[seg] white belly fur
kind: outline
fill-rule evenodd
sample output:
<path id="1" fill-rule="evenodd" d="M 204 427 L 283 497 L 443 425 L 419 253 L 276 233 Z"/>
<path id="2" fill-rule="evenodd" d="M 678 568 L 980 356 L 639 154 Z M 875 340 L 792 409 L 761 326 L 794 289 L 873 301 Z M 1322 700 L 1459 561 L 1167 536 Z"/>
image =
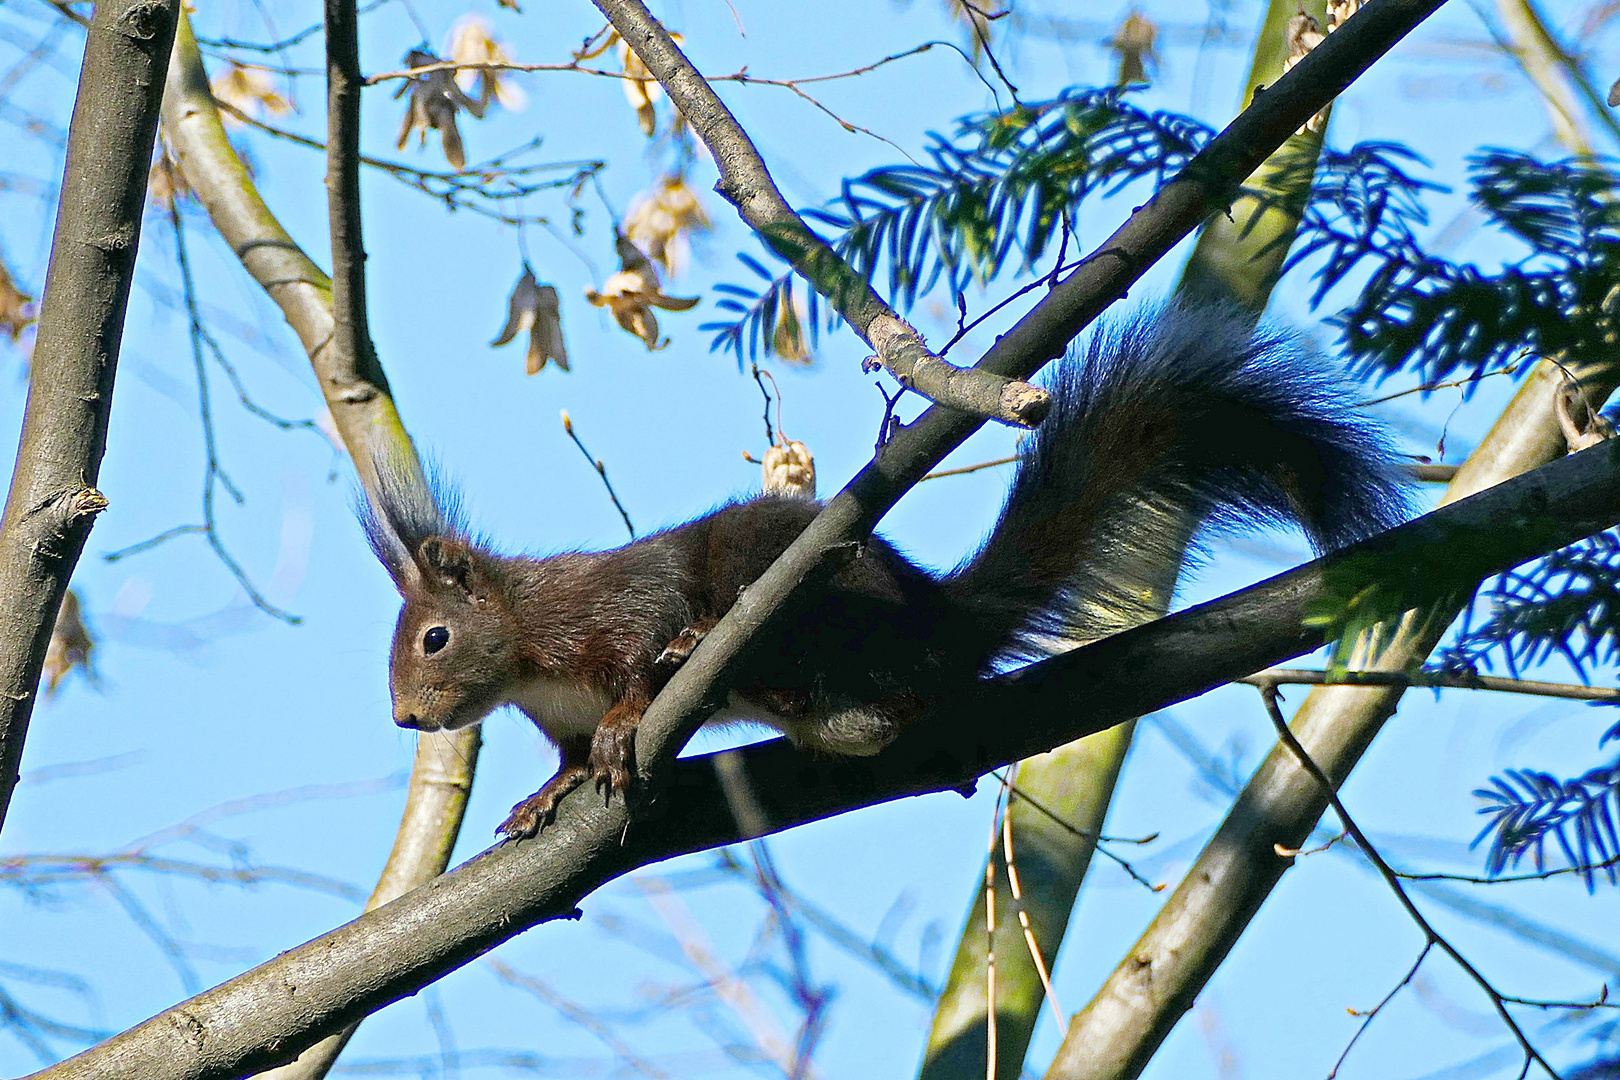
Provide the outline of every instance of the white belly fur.
<path id="1" fill-rule="evenodd" d="M 527 715 L 555 741 L 564 739 L 591 735 L 613 702 L 608 696 L 586 685 L 543 679 L 534 679 L 520 685 L 511 695 L 509 701 Z"/>

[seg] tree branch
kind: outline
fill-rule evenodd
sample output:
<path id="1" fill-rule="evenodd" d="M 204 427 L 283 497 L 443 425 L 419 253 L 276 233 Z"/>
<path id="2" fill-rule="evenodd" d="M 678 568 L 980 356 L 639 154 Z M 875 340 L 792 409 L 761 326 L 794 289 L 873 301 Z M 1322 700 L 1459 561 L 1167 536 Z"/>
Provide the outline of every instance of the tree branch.
<path id="1" fill-rule="evenodd" d="M 0 624 L 8 629 L 0 638 L 0 824 L 4 819 L 14 789 L 43 661 L 61 601 L 95 517 L 108 501 L 94 487 L 105 448 L 117 359 L 136 258 L 160 97 L 179 5 L 175 0 L 120 0 L 98 4 L 87 40 L 69 134 L 65 169 L 16 465 L 0 529 Z"/>
<path id="2" fill-rule="evenodd" d="M 986 370 L 959 368 L 932 352 L 915 329 L 905 323 L 859 274 L 808 227 L 780 193 L 753 143 L 710 85 L 640 0 L 594 0 L 627 44 L 664 87 L 673 102 L 711 152 L 721 175 L 715 189 L 733 205 L 764 242 L 810 282 L 877 354 L 872 359 L 906 387 L 934 401 L 979 417 L 1027 428 L 1039 423 L 1051 405 L 1049 394 L 1025 382 Z"/>
<path id="3" fill-rule="evenodd" d="M 1620 521 L 1620 441 L 1610 441 L 1260 584 L 1019 671 L 986 686 L 970 699 L 948 701 L 881 754 L 867 759 L 815 759 L 778 740 L 748 749 L 743 757 L 751 787 L 772 832 L 907 795 L 966 788 L 989 770 L 1174 703 L 1323 644 L 1323 629 L 1305 622 L 1318 604 L 1374 580 L 1397 583 L 1411 603 L 1433 603 L 1462 577 L 1475 580 Z M 498 846 L 404 896 L 36 1076 L 90 1080 L 137 1075 L 146 1080 L 223 1080 L 284 1060 L 312 1041 L 426 985 L 528 927 L 550 919 L 578 917 L 577 902 L 606 881 L 648 863 L 737 841 L 741 836 L 711 755 L 679 761 L 652 817 L 632 820 L 623 800 L 565 799 L 554 823 L 532 841 Z M 987 724 L 986 716 L 1016 716 L 1019 722 Z"/>
<path id="4" fill-rule="evenodd" d="M 379 458 L 416 461 L 415 450 L 401 422 L 374 353 L 369 374 L 333 347 L 332 282 L 288 235 L 265 203 L 226 136 L 188 17 L 181 14 L 163 107 L 164 129 L 183 174 L 219 232 L 257 282 L 280 308 L 306 350 L 334 422 L 363 482 Z M 392 850 L 365 910 L 382 905 L 444 872 L 460 830 L 480 748 L 480 734 L 477 728 L 457 732 L 420 734 L 402 818 Z M 325 1075 L 352 1033 L 352 1027 L 313 1046 L 293 1063 L 276 1070 L 275 1080 L 312 1080 Z"/>

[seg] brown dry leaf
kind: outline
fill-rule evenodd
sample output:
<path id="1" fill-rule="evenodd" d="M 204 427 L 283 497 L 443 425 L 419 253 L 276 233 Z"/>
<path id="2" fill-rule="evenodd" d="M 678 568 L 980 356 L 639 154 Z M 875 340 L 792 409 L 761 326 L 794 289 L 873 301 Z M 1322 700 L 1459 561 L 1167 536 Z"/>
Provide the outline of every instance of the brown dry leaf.
<path id="1" fill-rule="evenodd" d="M 1157 25 L 1133 8 L 1107 45 L 1119 57 L 1119 69 L 1116 85 L 1125 86 L 1150 83 L 1149 68 L 1158 65 L 1155 47 L 1158 30 Z"/>
<path id="2" fill-rule="evenodd" d="M 439 130 L 445 158 L 457 172 L 465 168 L 465 154 L 456 119 L 457 110 L 464 110 L 476 118 L 482 118 L 485 106 L 464 94 L 450 70 L 440 70 L 417 76 L 405 82 L 394 95 L 396 99 L 408 93 L 409 99 L 397 142 L 397 148 L 403 151 L 413 131 L 419 133 L 420 143 L 425 145 L 428 130 Z M 413 50 L 406 54 L 404 62 L 408 68 L 417 68 L 445 62 L 442 58 L 424 50 Z"/>
<path id="3" fill-rule="evenodd" d="M 215 99 L 247 115 L 259 117 L 284 115 L 295 111 L 291 102 L 277 91 L 272 77 L 267 71 L 232 64 L 226 72 L 212 80 L 210 86 Z M 221 118 L 228 128 L 243 126 L 243 121 L 228 111 L 224 111 Z"/>
<path id="4" fill-rule="evenodd" d="M 69 589 L 63 597 L 49 644 L 42 671 L 47 680 L 47 696 L 54 696 L 62 680 L 75 668 L 82 668 L 87 680 L 94 684 L 96 677 L 91 660 L 94 643 L 81 617 L 79 598 L 74 590 Z"/>
<path id="5" fill-rule="evenodd" d="M 946 0 L 946 5 L 953 17 L 968 26 L 973 56 L 976 60 L 991 36 L 991 21 L 1009 10 L 1000 0 Z"/>
<path id="6" fill-rule="evenodd" d="M 644 136 L 652 137 L 656 130 L 656 116 L 655 103 L 664 97 L 662 87 L 629 46 L 621 39 L 616 43 L 625 77 L 621 82 L 627 101 L 637 114 L 639 124 Z M 675 36 L 678 45 L 681 40 Z"/>
<path id="7" fill-rule="evenodd" d="M 529 331 L 526 367 L 528 375 L 538 374 L 550 360 L 566 373 L 570 368 L 560 318 L 560 306 L 557 291 L 553 286 L 539 284 L 530 266 L 525 262 L 523 272 L 510 297 L 508 319 L 498 338 L 491 343 L 493 348 L 507 344 L 525 329 Z"/>
<path id="8" fill-rule="evenodd" d="M 788 495 L 814 499 L 816 495 L 816 477 L 813 456 L 804 443 L 796 441 L 783 441 L 766 450 L 762 463 L 762 484 L 764 493 Z"/>
<path id="9" fill-rule="evenodd" d="M 4 262 L 0 259 L 0 331 L 6 331 L 13 343 L 17 343 L 24 329 L 35 321 L 37 314 L 32 297 L 24 293 L 17 287 Z"/>
<path id="10" fill-rule="evenodd" d="M 513 63 L 514 58 L 493 34 L 493 27 L 487 19 L 473 13 L 461 17 L 452 27 L 449 48 L 450 58 L 457 63 Z M 476 98 L 485 109 L 493 100 L 509 111 L 520 111 L 526 106 L 526 96 L 507 73 L 495 70 L 459 70 L 454 78 L 462 90 L 470 94 L 476 89 Z"/>
<path id="11" fill-rule="evenodd" d="M 174 200 L 187 198 L 192 195 L 192 190 L 178 164 L 171 154 L 166 140 L 160 135 L 158 140 L 159 152 L 149 171 L 148 184 L 148 197 L 151 202 L 166 209 L 173 206 Z"/>
<path id="12" fill-rule="evenodd" d="M 606 26 L 571 54 L 576 62 L 590 60 L 601 56 L 611 49 L 616 48 L 625 78 L 620 80 L 628 102 L 637 115 L 639 125 L 644 135 L 650 138 L 655 135 L 657 128 L 656 103 L 664 98 L 662 87 L 636 54 L 611 26 Z M 677 111 L 672 124 L 672 130 L 679 128 L 684 122 Z M 671 33 L 672 40 L 678 45 L 684 45 L 684 36 L 678 33 Z"/>
<path id="13" fill-rule="evenodd" d="M 660 264 L 672 275 L 677 275 L 685 268 L 689 249 L 689 237 L 692 233 L 709 230 L 711 223 L 697 196 L 680 174 L 668 174 L 652 188 L 636 197 L 627 214 L 624 228 L 629 238 L 652 259 Z"/>
<path id="14" fill-rule="evenodd" d="M 1307 13 L 1301 11 L 1289 19 L 1285 35 L 1287 54 L 1283 68 L 1285 74 L 1321 42 L 1325 37 L 1317 20 Z"/>
<path id="15" fill-rule="evenodd" d="M 783 361 L 799 365 L 811 365 L 814 361 L 814 356 L 807 343 L 805 332 L 807 313 L 803 302 L 796 292 L 791 293 L 788 302 L 779 305 L 772 337 L 772 352 Z"/>
<path id="16" fill-rule="evenodd" d="M 1315 19 L 1302 10 L 1288 21 L 1286 36 L 1287 54 L 1282 71 L 1287 72 L 1360 9 L 1365 0 L 1330 0 L 1326 13 L 1326 30 L 1322 28 Z M 1324 132 L 1331 110 L 1325 107 L 1319 111 L 1298 130 L 1297 134 L 1318 133 Z"/>
<path id="17" fill-rule="evenodd" d="M 644 342 L 649 352 L 660 350 L 670 344 L 667 338 L 660 341 L 657 320 L 651 309 L 655 307 L 673 311 L 686 311 L 697 305 L 700 298 L 676 298 L 663 294 L 656 269 L 651 261 L 622 233 L 615 240 L 622 268 L 609 277 L 600 292 L 587 288 L 585 296 L 593 306 L 608 307 L 621 327 Z"/>
<path id="18" fill-rule="evenodd" d="M 1330 0 L 1326 14 L 1327 22 L 1327 33 L 1331 33 L 1342 25 L 1363 6 L 1365 0 Z"/>

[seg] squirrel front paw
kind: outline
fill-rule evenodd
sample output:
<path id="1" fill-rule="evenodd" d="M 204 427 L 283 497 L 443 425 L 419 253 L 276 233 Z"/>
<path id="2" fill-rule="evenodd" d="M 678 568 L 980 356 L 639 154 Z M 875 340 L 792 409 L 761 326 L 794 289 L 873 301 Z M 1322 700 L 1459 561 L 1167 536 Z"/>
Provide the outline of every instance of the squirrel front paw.
<path id="1" fill-rule="evenodd" d="M 592 770 L 587 766 L 574 765 L 563 767 L 534 794 L 514 806 L 507 819 L 496 829 L 496 834 L 515 840 L 526 839 L 535 835 L 554 819 L 556 806 L 561 799 L 592 777 Z"/>
<path id="2" fill-rule="evenodd" d="M 614 793 L 627 791 L 631 784 L 634 771 L 634 738 L 640 712 L 610 711 L 599 724 L 593 735 L 587 767 L 599 793 L 603 794 L 605 802 L 610 802 Z"/>

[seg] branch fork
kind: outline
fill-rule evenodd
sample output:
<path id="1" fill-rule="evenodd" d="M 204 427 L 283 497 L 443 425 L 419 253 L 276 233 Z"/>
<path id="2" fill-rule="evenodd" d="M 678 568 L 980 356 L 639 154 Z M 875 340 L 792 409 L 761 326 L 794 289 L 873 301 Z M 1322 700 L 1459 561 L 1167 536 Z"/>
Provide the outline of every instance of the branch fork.
<path id="1" fill-rule="evenodd" d="M 801 219 L 781 194 L 756 147 L 713 89 L 641 0 L 594 0 L 626 44 L 655 77 L 711 153 L 720 174 L 715 188 L 776 254 L 788 261 L 874 350 L 876 361 L 906 388 L 950 408 L 1017 427 L 1033 428 L 1050 408 L 1050 395 L 1026 382 L 982 369 L 957 367 L 932 352 L 915 329 L 905 323 L 859 274 Z"/>

